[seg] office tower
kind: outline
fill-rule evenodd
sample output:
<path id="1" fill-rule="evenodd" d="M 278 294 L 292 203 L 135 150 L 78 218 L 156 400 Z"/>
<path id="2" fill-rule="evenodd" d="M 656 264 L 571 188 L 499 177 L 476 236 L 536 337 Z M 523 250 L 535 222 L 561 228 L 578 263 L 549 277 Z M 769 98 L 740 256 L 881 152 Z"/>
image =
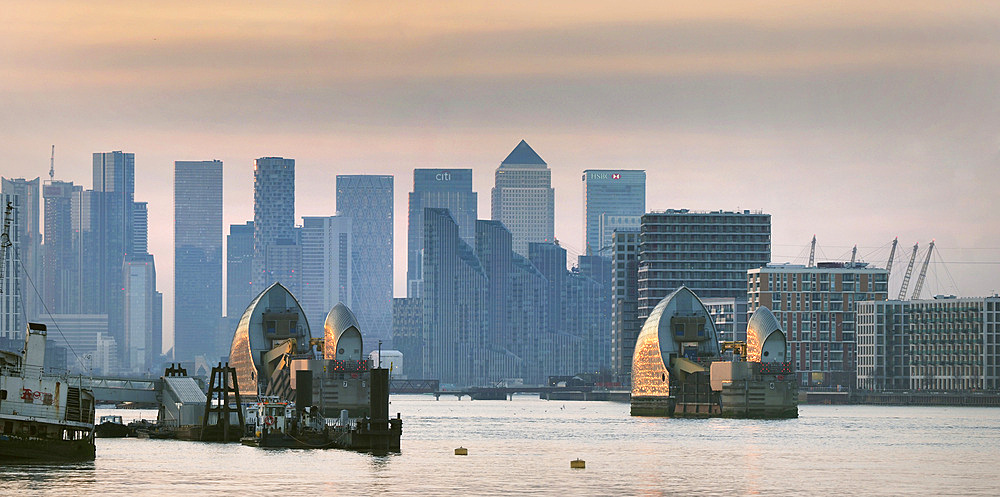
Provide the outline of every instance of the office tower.
<path id="1" fill-rule="evenodd" d="M 529 261 L 547 279 L 547 297 L 548 307 L 546 314 L 545 329 L 552 332 L 562 330 L 563 305 L 565 301 L 566 259 L 567 255 L 566 250 L 555 243 L 540 243 L 529 243 Z"/>
<path id="2" fill-rule="evenodd" d="M 476 253 L 487 276 L 487 301 L 488 343 L 499 349 L 509 346 L 512 342 L 512 332 L 507 311 L 508 300 L 510 296 L 511 276 L 513 269 L 512 246 L 512 236 L 506 227 L 498 221 L 476 220 Z"/>
<path id="3" fill-rule="evenodd" d="M 89 313 L 108 314 L 109 334 L 119 345 L 119 360 L 125 360 L 125 350 L 121 345 L 125 343 L 123 275 L 125 256 L 133 252 L 134 162 L 134 153 L 115 152 L 93 153 L 93 190 L 85 194 L 84 205 L 85 215 L 89 216 L 87 230 L 84 234 L 83 296 L 84 300 L 83 310 Z"/>
<path id="4" fill-rule="evenodd" d="M 549 322 L 548 313 L 550 308 L 548 280 L 528 259 L 512 251 L 512 266 L 509 302 L 507 311 L 511 336 L 507 347 L 522 361 L 519 376 L 523 378 L 526 384 L 546 385 L 548 371 L 553 331 L 544 327 Z"/>
<path id="5" fill-rule="evenodd" d="M 19 246 L 17 250 L 22 270 L 22 303 L 24 307 L 24 313 L 31 319 L 44 312 L 39 296 L 43 290 L 42 263 L 42 252 L 39 209 L 40 203 L 40 180 L 36 176 L 34 180 L 2 178 L 0 190 L 4 193 L 16 195 L 19 220 Z"/>
<path id="6" fill-rule="evenodd" d="M 813 267 L 783 264 L 747 270 L 748 309 L 751 313 L 761 306 L 770 309 L 786 334 L 791 360 L 801 385 L 828 387 L 852 387 L 856 380 L 856 303 L 863 301 L 884 301 L 887 297 L 888 273 L 885 269 L 870 267 L 865 263 L 826 262 Z"/>
<path id="7" fill-rule="evenodd" d="M 79 220 L 74 218 L 74 212 L 80 213 L 73 206 L 79 204 L 79 199 L 82 195 L 82 187 L 76 186 L 71 182 L 52 180 L 43 184 L 44 216 L 43 277 L 42 292 L 48 311 L 54 314 L 80 313 L 80 250 L 78 238 Z"/>
<path id="8" fill-rule="evenodd" d="M 175 280 L 174 311 L 174 360 L 189 361 L 200 355 L 215 358 L 223 353 L 218 347 L 218 323 L 222 316 L 223 166 L 221 160 L 207 161 L 176 161 L 174 172 L 174 276 Z"/>
<path id="9" fill-rule="evenodd" d="M 132 214 L 132 250 L 129 254 L 144 254 L 148 253 L 148 202 L 134 202 Z"/>
<path id="10" fill-rule="evenodd" d="M 0 247 L 0 261 L 3 265 L 3 277 L 0 281 L 0 338 L 15 340 L 22 340 L 25 327 L 22 311 L 22 297 L 24 286 L 22 282 L 20 259 L 21 235 L 19 208 L 21 201 L 18 194 L 0 193 L 0 219 L 4 223 L 10 222 L 8 229 L 8 240 L 10 245 L 5 248 Z M 7 211 L 8 205 L 12 210 Z"/>
<path id="11" fill-rule="evenodd" d="M 551 173 L 546 164 L 525 141 L 523 139 L 502 162 L 495 172 L 495 185 L 492 191 L 492 219 L 503 223 L 512 234 L 514 251 L 528 257 L 528 243 L 554 241 L 554 190 L 551 186 Z"/>
<path id="12" fill-rule="evenodd" d="M 162 292 L 154 291 L 153 310 L 153 328 L 152 341 L 150 355 L 152 361 L 148 366 L 156 369 L 159 365 L 159 361 L 163 353 L 162 349 L 163 329 L 163 296 Z"/>
<path id="13" fill-rule="evenodd" d="M 684 209 L 648 213 L 642 216 L 639 252 L 638 288 L 639 298 L 639 319 L 645 319 L 657 303 L 682 285 L 687 287 L 702 299 L 724 297 L 742 299 L 746 298 L 746 271 L 762 267 L 770 261 L 770 241 L 771 219 L 769 214 L 746 210 L 739 212 L 714 211 L 710 212 L 697 212 Z"/>
<path id="14" fill-rule="evenodd" d="M 423 217 L 425 208 L 442 208 L 448 210 L 452 218 L 457 223 L 459 235 L 464 242 L 470 245 L 475 244 L 475 222 L 477 218 L 477 194 L 472 191 L 472 169 L 414 169 L 414 189 L 409 195 L 407 253 L 408 257 L 407 276 L 407 296 L 412 297 L 420 297 L 420 286 L 424 228 Z"/>
<path id="15" fill-rule="evenodd" d="M 230 331 L 234 330 L 238 320 L 257 293 L 252 284 L 253 250 L 254 226 L 253 221 L 248 221 L 243 225 L 238 224 L 230 225 L 230 231 L 227 237 L 227 282 L 226 315 L 229 321 L 228 326 Z"/>
<path id="16" fill-rule="evenodd" d="M 420 298 L 393 298 L 393 335 L 392 342 L 394 348 L 403 354 L 404 362 L 404 368 L 401 372 L 403 378 L 423 379 L 423 340 L 422 335 L 423 305 Z"/>
<path id="17" fill-rule="evenodd" d="M 1000 325 L 1000 296 L 994 295 L 990 297 L 963 298 L 939 296 L 933 299 L 904 301 L 897 300 L 856 302 L 857 388 L 861 390 L 962 391 L 996 391 L 1000 386 L 1000 347 L 996 347 Z"/>
<path id="18" fill-rule="evenodd" d="M 352 218 L 344 216 L 329 216 L 327 217 L 303 217 L 301 236 L 301 296 L 300 301 L 310 326 L 315 328 L 322 325 L 331 309 L 338 303 L 352 303 Z M 367 335 L 368 331 L 362 328 L 364 342 L 370 341 L 371 337 Z"/>
<path id="19" fill-rule="evenodd" d="M 582 371 L 596 372 L 611 369 L 611 355 L 612 323 L 611 319 L 612 303 L 611 295 L 612 279 L 611 258 L 597 255 L 579 255 L 577 266 L 571 273 L 580 276 L 581 284 L 576 286 L 580 289 L 580 304 L 583 308 L 579 314 L 581 321 L 581 336 L 585 341 Z"/>
<path id="20" fill-rule="evenodd" d="M 392 175 L 337 175 L 336 211 L 338 215 L 351 218 L 352 226 L 351 244 L 352 248 L 351 264 L 352 284 L 351 288 L 352 298 L 349 304 L 360 324 L 362 333 L 367 337 L 364 342 L 368 348 L 376 348 L 379 340 L 384 340 L 383 348 L 392 347 L 393 313 L 393 201 L 394 179 Z"/>
<path id="21" fill-rule="evenodd" d="M 631 381 L 632 359 L 636 342 L 643 323 L 638 317 L 638 267 L 639 229 L 633 230 L 620 230 L 613 232 L 611 256 L 613 269 L 612 284 L 612 369 L 621 383 L 629 385 Z"/>
<path id="22" fill-rule="evenodd" d="M 485 345 L 487 277 L 473 250 L 459 235 L 459 226 L 446 208 L 425 208 L 423 216 L 423 288 L 421 300 L 423 305 L 422 334 L 423 341 L 422 362 L 423 374 L 427 377 L 440 379 L 442 384 L 485 385 L 487 373 Z"/>
<path id="23" fill-rule="evenodd" d="M 294 224 L 295 220 L 295 184 L 294 159 L 286 159 L 278 157 L 266 157 L 255 160 L 254 179 L 254 238 L 253 283 L 255 287 L 263 290 L 276 281 L 280 281 L 295 295 L 295 289 L 289 287 L 288 281 L 281 281 L 279 275 L 273 273 L 277 269 L 267 266 L 268 259 L 278 262 L 288 262 L 288 257 L 294 256 L 289 251 L 288 247 L 295 244 Z M 285 247 L 269 257 L 268 248 L 279 244 Z M 280 272 L 288 272 L 283 267 Z"/>
<path id="24" fill-rule="evenodd" d="M 152 373 L 153 361 L 158 355 L 158 346 L 154 344 L 156 308 L 156 282 L 153 256 L 146 254 L 128 255 L 124 264 L 124 296 L 125 352 L 123 365 L 125 369 L 134 373 Z"/>
<path id="25" fill-rule="evenodd" d="M 611 234 L 615 229 L 639 228 L 639 217 L 645 213 L 645 170 L 585 170 L 583 174 L 584 191 L 585 253 L 589 255 L 600 255 L 606 258 L 610 256 Z"/>

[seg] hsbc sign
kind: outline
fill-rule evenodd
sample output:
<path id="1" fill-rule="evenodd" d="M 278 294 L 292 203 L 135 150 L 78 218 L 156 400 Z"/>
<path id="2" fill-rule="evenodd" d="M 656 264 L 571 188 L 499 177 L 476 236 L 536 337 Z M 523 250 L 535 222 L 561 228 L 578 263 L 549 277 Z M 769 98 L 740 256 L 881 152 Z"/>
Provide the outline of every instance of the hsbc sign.
<path id="1" fill-rule="evenodd" d="M 615 172 L 588 172 L 589 176 L 588 179 L 593 180 L 621 180 L 621 173 Z"/>

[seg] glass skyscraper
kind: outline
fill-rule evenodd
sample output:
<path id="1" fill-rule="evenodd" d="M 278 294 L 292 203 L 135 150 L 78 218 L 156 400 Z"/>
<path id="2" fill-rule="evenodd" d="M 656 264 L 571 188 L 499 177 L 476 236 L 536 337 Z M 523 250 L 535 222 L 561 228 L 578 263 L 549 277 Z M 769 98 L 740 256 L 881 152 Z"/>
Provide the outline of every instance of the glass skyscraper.
<path id="1" fill-rule="evenodd" d="M 352 261 L 351 235 L 352 227 L 351 217 L 343 216 L 304 216 L 301 234 L 301 296 L 300 301 L 311 327 L 318 329 L 325 321 L 327 315 L 337 303 L 351 303 L 352 283 L 351 265 Z"/>
<path id="2" fill-rule="evenodd" d="M 44 215 L 43 278 L 42 293 L 49 311 L 54 314 L 80 314 L 80 266 L 79 205 L 83 188 L 70 182 L 51 180 L 43 184 Z"/>
<path id="3" fill-rule="evenodd" d="M 470 246 L 475 244 L 475 222 L 477 218 L 477 195 L 472 189 L 472 169 L 414 169 L 414 189 L 409 195 L 408 224 L 408 237 L 407 296 L 420 297 L 420 281 L 422 277 L 422 260 L 421 253 L 424 247 L 424 226 L 423 217 L 425 208 L 440 208 L 447 209 L 458 227 L 459 237 Z"/>
<path id="4" fill-rule="evenodd" d="M 18 251 L 20 262 L 25 270 L 21 277 L 25 280 L 30 279 L 30 283 L 26 282 L 27 286 L 23 287 L 22 303 L 25 307 L 24 311 L 27 316 L 32 317 L 44 312 L 37 296 L 42 292 L 42 252 L 39 209 L 40 201 L 40 181 L 37 177 L 32 180 L 20 178 L 15 179 L 7 178 L 2 178 L 2 192 L 8 194 L 16 194 L 19 200 L 18 213 L 19 219 L 20 240 Z"/>
<path id="5" fill-rule="evenodd" d="M 338 175 L 336 201 L 337 215 L 350 217 L 352 223 L 351 302 L 347 302 L 360 324 L 368 348 L 376 348 L 379 340 L 384 340 L 383 348 L 389 348 L 392 336 L 393 275 L 393 207 L 394 179 L 392 175 Z"/>
<path id="6" fill-rule="evenodd" d="M 217 347 L 219 341 L 218 332 L 222 311 L 223 165 L 221 161 L 175 161 L 174 189 L 175 219 L 174 241 L 175 247 L 174 360 L 190 360 L 202 354 L 212 358 L 223 354 Z"/>
<path id="7" fill-rule="evenodd" d="M 229 329 L 233 330 L 251 300 L 257 295 L 252 284 L 253 246 L 254 225 L 251 220 L 243 224 L 230 225 L 230 231 L 227 237 L 227 284 L 226 313 L 229 323 Z"/>
<path id="8" fill-rule="evenodd" d="M 521 140 L 511 153 L 505 158 L 495 172 L 495 185 L 492 191 L 492 219 L 501 222 L 511 232 L 514 251 L 524 256 L 528 256 L 528 244 L 538 242 L 554 242 L 554 190 L 551 186 L 551 173 L 546 164 L 525 141 Z"/>
<path id="9" fill-rule="evenodd" d="M 645 213 L 645 185 L 646 175 L 644 170 L 585 170 L 583 174 L 584 192 L 585 254 L 600 255 L 607 258 L 611 256 L 611 235 L 615 229 L 626 228 L 639 228 L 639 217 Z"/>
<path id="10" fill-rule="evenodd" d="M 277 273 L 285 273 L 292 265 L 294 257 L 293 250 L 288 247 L 296 246 L 296 234 L 294 229 L 295 215 L 295 160 L 278 157 L 267 157 L 255 159 L 254 180 L 254 236 L 253 285 L 261 291 L 280 278 Z M 297 289 L 293 283 L 285 280 L 283 283 L 294 295 Z M 281 266 L 280 268 L 268 267 L 269 260 L 274 264 Z"/>

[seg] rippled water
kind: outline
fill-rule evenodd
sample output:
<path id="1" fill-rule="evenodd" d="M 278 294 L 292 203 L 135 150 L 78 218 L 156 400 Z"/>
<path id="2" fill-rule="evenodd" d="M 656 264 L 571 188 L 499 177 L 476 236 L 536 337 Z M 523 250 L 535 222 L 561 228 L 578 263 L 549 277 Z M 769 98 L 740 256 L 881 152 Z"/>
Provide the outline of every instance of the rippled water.
<path id="1" fill-rule="evenodd" d="M 0 495 L 58 494 L 63 495 L 166 495 L 488 495 L 492 494 L 579 495 L 817 495 L 1000 495 L 1000 409 L 843 406 L 801 406 L 799 419 L 774 421 L 712 419 L 692 420 L 629 417 L 627 403 L 543 401 L 531 396 L 516 396 L 513 401 L 462 401 L 444 397 L 438 402 L 430 396 L 392 396 L 391 412 L 401 412 L 404 420 L 401 455 L 377 456 L 334 450 L 317 451 L 267 450 L 238 445 L 138 439 L 97 439 L 97 461 L 85 464 L 0 466 Z M 156 416 L 152 411 L 117 411 L 128 418 Z M 570 469 L 569 462 L 578 457 L 586 461 L 586 470 Z M 470 449 L 467 457 L 452 455 L 459 445 Z"/>

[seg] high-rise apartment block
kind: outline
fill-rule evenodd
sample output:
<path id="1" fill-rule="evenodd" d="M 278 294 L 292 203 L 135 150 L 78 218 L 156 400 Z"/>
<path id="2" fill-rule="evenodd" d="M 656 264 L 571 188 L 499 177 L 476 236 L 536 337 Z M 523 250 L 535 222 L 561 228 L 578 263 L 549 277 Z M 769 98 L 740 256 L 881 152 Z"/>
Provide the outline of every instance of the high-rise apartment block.
<path id="1" fill-rule="evenodd" d="M 151 373 L 156 371 L 154 360 L 160 356 L 160 343 L 155 341 L 156 329 L 157 300 L 155 267 L 153 258 L 150 254 L 129 255 L 124 262 L 124 323 L 125 327 L 124 338 L 125 353 L 123 367 L 134 373 Z"/>
<path id="2" fill-rule="evenodd" d="M 223 354 L 219 325 L 222 315 L 223 165 L 220 160 L 206 161 L 176 161 L 174 165 L 174 275 L 175 285 L 174 308 L 174 359 L 179 360 L 192 360 L 199 355 L 207 356 L 211 360 Z"/>
<path id="3" fill-rule="evenodd" d="M 612 279 L 612 298 L 611 319 L 612 323 L 611 344 L 611 368 L 621 383 L 629 384 L 631 373 L 634 348 L 643 323 L 638 317 L 638 271 L 639 229 L 614 231 L 611 239 Z"/>
<path id="4" fill-rule="evenodd" d="M 906 301 L 893 300 L 857 302 L 856 331 L 857 349 L 857 388 L 863 390 L 995 391 L 1000 388 L 1000 295 L 983 298 L 938 297 L 934 299 Z"/>
<path id="5" fill-rule="evenodd" d="M 686 286 L 700 298 L 746 298 L 746 272 L 766 265 L 770 260 L 771 236 L 771 218 L 769 214 L 747 210 L 740 212 L 715 211 L 711 212 L 697 212 L 684 209 L 648 213 L 642 216 L 639 251 L 638 289 L 639 297 L 638 311 L 640 319 L 645 319 L 659 301 L 681 286 Z"/>
<path id="6" fill-rule="evenodd" d="M 365 338 L 364 343 L 370 348 L 376 348 L 380 339 L 385 341 L 384 348 L 391 346 L 393 319 L 393 205 L 394 179 L 392 175 L 338 175 L 336 179 L 337 192 L 336 196 L 337 214 L 351 218 L 352 227 L 351 240 L 351 272 L 352 278 L 351 301 L 347 302 L 358 320 Z"/>
<path id="7" fill-rule="evenodd" d="M 40 204 L 40 181 L 37 177 L 33 180 L 4 178 L 0 179 L 2 193 L 16 196 L 18 218 L 19 243 L 15 250 L 21 269 L 23 295 L 21 301 L 25 315 L 31 319 L 44 312 L 41 300 L 37 297 L 43 291 L 42 262 L 42 251 L 39 208 Z"/>
<path id="8" fill-rule="evenodd" d="M 477 194 L 472 189 L 472 169 L 414 169 L 414 190 L 409 194 L 407 254 L 408 258 L 407 275 L 407 296 L 412 297 L 419 297 L 421 284 L 424 242 L 424 226 L 423 217 L 426 208 L 442 208 L 447 210 L 457 225 L 459 236 L 466 244 L 473 245 L 475 241 L 475 223 L 477 219 Z"/>
<path id="9" fill-rule="evenodd" d="M 48 311 L 54 314 L 74 314 L 82 312 L 81 305 L 81 276 L 80 269 L 82 253 L 82 241 L 80 225 L 80 205 L 82 198 L 82 187 L 75 185 L 71 182 L 52 180 L 43 184 L 44 216 L 43 276 L 42 292 Z"/>
<path id="10" fill-rule="evenodd" d="M 638 228 L 640 218 L 645 212 L 645 185 L 646 175 L 644 170 L 585 170 L 582 179 L 584 186 L 585 253 L 610 257 L 611 253 L 611 235 L 615 229 Z"/>
<path id="11" fill-rule="evenodd" d="M 551 173 L 546 164 L 525 141 L 521 141 L 501 163 L 495 173 L 495 185 L 492 191 L 492 220 L 501 222 L 512 234 L 514 251 L 524 256 L 528 256 L 528 243 L 554 241 L 554 190 L 551 185 Z"/>
<path id="12" fill-rule="evenodd" d="M 283 277 L 294 273 L 294 248 L 288 248 L 297 245 L 296 234 L 294 229 L 295 215 L 295 160 L 276 157 L 266 157 L 255 160 L 254 177 L 254 236 L 253 283 L 255 288 L 264 289 L 278 280 L 295 295 L 298 289 Z M 284 248 L 272 249 L 279 245 Z M 282 264 L 277 268 L 272 264 Z"/>
<path id="13" fill-rule="evenodd" d="M 311 327 L 319 327 L 324 323 L 327 315 L 336 304 L 352 302 L 352 218 L 344 216 L 311 217 L 307 216 L 303 218 L 301 234 L 301 296 L 299 300 L 303 307 Z M 367 330 L 360 330 L 364 335 Z M 368 341 L 371 337 L 363 337 Z"/>
<path id="14" fill-rule="evenodd" d="M 19 254 L 21 243 L 20 236 L 22 232 L 20 222 L 22 218 L 19 214 L 18 207 L 22 201 L 18 194 L 0 193 L 0 216 L 4 216 L 1 222 L 6 223 L 9 219 L 8 236 L 9 247 L 0 247 L 0 261 L 3 265 L 3 278 L 0 282 L 0 338 L 15 340 L 23 339 L 23 331 L 26 327 L 22 315 L 22 296 L 24 287 Z M 11 209 L 8 215 L 8 205 Z"/>
<path id="15" fill-rule="evenodd" d="M 828 262 L 812 267 L 782 264 L 747 270 L 748 309 L 751 313 L 760 307 L 769 307 L 785 331 L 790 350 L 790 357 L 802 386 L 836 386 L 849 387 L 855 384 L 856 370 L 856 322 L 857 303 L 865 301 L 885 301 L 887 294 L 888 273 L 885 269 L 870 267 L 864 263 Z"/>

